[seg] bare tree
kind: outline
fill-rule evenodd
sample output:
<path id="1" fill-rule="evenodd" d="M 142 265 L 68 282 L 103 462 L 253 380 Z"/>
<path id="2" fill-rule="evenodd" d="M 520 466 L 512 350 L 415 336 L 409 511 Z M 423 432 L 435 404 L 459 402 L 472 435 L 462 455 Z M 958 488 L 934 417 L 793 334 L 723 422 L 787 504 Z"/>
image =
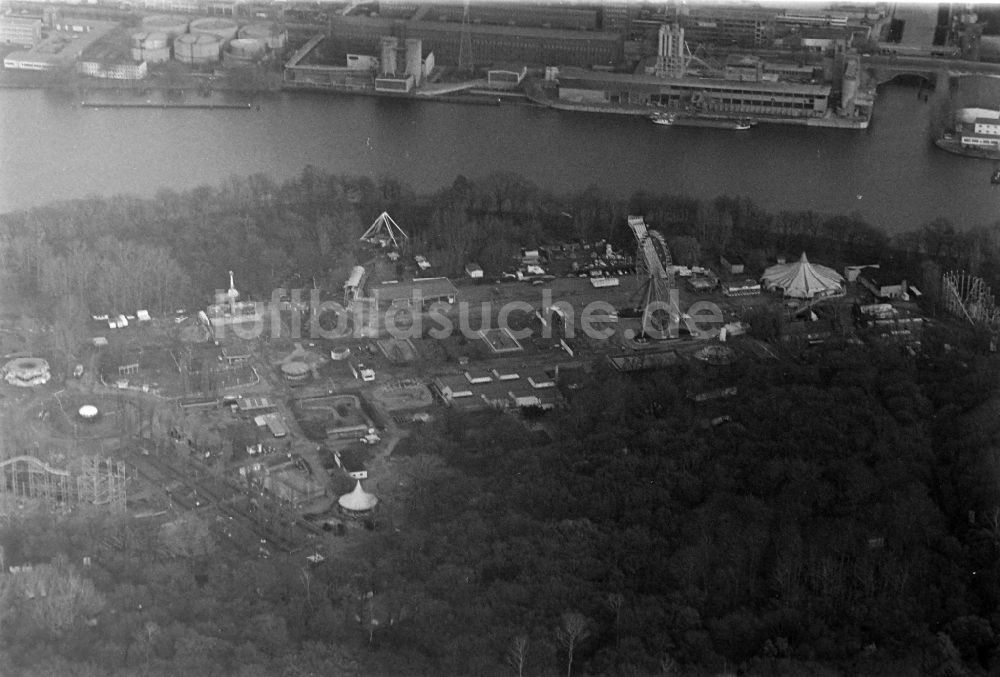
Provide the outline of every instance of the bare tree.
<path id="1" fill-rule="evenodd" d="M 567 652 L 567 677 L 571 677 L 574 652 L 580 643 L 589 636 L 588 619 L 580 613 L 571 611 L 563 614 L 561 620 L 561 625 L 556 632 L 557 639 Z"/>
<path id="2" fill-rule="evenodd" d="M 507 661 L 516 672 L 518 677 L 523 677 L 523 673 L 529 645 L 529 639 L 527 635 L 521 634 L 511 639 L 506 654 Z"/>

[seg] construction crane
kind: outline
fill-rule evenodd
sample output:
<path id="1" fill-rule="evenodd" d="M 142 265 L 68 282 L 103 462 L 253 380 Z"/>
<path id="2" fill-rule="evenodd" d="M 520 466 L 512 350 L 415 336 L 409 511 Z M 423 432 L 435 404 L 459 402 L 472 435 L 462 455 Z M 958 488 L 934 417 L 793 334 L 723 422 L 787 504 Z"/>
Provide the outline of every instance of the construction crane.
<path id="1" fill-rule="evenodd" d="M 642 216 L 628 216 L 628 224 L 637 241 L 636 269 L 637 276 L 642 282 L 637 294 L 641 304 L 636 307 L 642 310 L 641 336 L 647 338 L 675 338 L 678 334 L 678 328 L 681 317 L 676 298 L 674 272 L 670 252 L 660 232 L 648 228 Z"/>

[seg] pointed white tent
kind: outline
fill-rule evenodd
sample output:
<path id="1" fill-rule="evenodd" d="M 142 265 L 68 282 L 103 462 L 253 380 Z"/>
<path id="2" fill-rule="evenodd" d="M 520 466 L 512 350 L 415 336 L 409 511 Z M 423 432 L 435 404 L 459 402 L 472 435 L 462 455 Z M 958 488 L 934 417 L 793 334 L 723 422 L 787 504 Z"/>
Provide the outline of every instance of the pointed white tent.
<path id="1" fill-rule="evenodd" d="M 364 491 L 361 485 L 361 481 L 358 479 L 355 489 L 351 492 L 340 497 L 338 501 L 341 508 L 352 513 L 362 513 L 374 509 L 378 502 L 377 496 Z"/>
<path id="2" fill-rule="evenodd" d="M 766 269 L 762 277 L 762 282 L 767 289 L 781 289 L 785 297 L 805 299 L 842 294 L 844 290 L 843 285 L 844 279 L 839 273 L 825 266 L 811 264 L 803 251 L 800 259 L 795 262 L 775 265 Z"/>
<path id="3" fill-rule="evenodd" d="M 365 241 L 385 247 L 390 243 L 395 247 L 399 248 L 401 242 L 407 240 L 408 236 L 387 212 L 383 211 L 380 215 L 365 232 L 359 240 Z"/>

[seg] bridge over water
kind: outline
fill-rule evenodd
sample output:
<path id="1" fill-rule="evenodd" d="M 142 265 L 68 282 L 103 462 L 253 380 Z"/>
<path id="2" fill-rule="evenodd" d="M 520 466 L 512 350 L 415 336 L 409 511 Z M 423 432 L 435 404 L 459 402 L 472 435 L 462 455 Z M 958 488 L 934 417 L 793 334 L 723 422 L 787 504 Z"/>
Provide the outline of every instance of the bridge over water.
<path id="1" fill-rule="evenodd" d="M 1000 63 L 987 63 L 937 57 L 885 55 L 862 56 L 861 68 L 869 73 L 875 83 L 881 85 L 900 76 L 921 77 L 933 85 L 946 84 L 947 78 L 973 75 L 981 75 L 1000 78 Z"/>

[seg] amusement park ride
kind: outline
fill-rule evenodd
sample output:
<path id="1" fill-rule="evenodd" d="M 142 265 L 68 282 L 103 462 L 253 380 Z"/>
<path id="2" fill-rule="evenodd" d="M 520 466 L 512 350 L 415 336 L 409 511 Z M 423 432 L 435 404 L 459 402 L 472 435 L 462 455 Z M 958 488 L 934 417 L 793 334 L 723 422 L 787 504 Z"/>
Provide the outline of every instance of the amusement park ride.
<path id="1" fill-rule="evenodd" d="M 633 306 L 637 315 L 641 311 L 641 332 L 638 338 L 651 339 L 676 338 L 679 334 L 679 325 L 682 315 L 677 305 L 677 298 L 673 265 L 669 250 L 662 235 L 657 231 L 648 228 L 642 216 L 628 216 L 628 224 L 637 241 L 636 271 L 638 279 L 643 280 L 635 298 L 640 304 Z"/>
<path id="2" fill-rule="evenodd" d="M 995 338 L 1000 332 L 1000 312 L 990 288 L 981 278 L 962 271 L 952 271 L 942 275 L 942 303 L 949 313 L 972 324 L 987 329 Z"/>

